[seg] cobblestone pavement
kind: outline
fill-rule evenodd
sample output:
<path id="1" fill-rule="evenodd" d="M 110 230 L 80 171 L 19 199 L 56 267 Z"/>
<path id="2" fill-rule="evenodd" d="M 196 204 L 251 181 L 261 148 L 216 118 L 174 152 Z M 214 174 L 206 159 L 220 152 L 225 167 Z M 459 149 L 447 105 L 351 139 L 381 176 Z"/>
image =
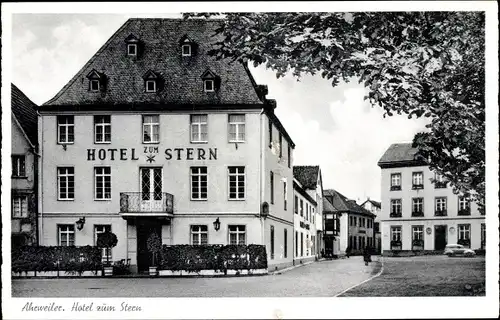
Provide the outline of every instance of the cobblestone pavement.
<path id="1" fill-rule="evenodd" d="M 359 255 L 348 259 L 316 262 L 278 274 L 262 276 L 246 277 L 204 278 L 99 278 L 73 279 L 12 279 L 12 297 L 18 297 L 331 297 L 369 278 L 378 271 L 380 266 L 375 256 L 373 263 L 366 267 Z"/>

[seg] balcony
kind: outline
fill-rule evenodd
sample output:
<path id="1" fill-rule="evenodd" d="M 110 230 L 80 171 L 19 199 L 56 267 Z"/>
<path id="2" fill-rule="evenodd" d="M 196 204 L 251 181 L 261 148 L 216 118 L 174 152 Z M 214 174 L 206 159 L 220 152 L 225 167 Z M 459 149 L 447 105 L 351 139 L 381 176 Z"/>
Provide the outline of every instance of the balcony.
<path id="1" fill-rule="evenodd" d="M 424 212 L 422 211 L 413 211 L 412 213 L 412 217 L 424 217 Z"/>
<path id="2" fill-rule="evenodd" d="M 120 212 L 122 216 L 162 216 L 173 216 L 173 209 L 174 195 L 167 193 L 155 193 L 133 192 L 128 192 L 124 193 L 120 193 Z"/>
<path id="3" fill-rule="evenodd" d="M 445 210 L 436 210 L 435 212 L 435 216 L 447 216 L 447 211 Z"/>

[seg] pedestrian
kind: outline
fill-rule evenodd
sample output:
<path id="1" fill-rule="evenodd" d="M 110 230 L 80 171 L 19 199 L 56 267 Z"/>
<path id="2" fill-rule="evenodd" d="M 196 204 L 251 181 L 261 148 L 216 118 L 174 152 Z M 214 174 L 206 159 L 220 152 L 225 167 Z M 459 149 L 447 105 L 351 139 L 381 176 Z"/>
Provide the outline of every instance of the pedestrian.
<path id="1" fill-rule="evenodd" d="M 345 251 L 346 257 L 349 258 L 351 253 L 351 246 L 347 246 L 346 250 Z"/>
<path id="2" fill-rule="evenodd" d="M 369 247 L 364 247 L 363 252 L 364 261 L 366 266 L 368 266 L 369 262 L 371 262 L 371 256 Z"/>

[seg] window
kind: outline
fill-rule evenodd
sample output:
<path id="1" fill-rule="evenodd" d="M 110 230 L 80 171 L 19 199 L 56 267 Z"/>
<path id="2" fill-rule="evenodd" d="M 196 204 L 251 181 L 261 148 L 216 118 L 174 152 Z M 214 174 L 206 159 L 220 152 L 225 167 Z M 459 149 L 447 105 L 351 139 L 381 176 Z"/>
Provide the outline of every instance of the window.
<path id="1" fill-rule="evenodd" d="M 423 189 L 423 172 L 414 172 L 412 175 L 412 188 L 415 189 Z"/>
<path id="2" fill-rule="evenodd" d="M 111 232 L 111 225 L 94 225 L 94 245 L 97 245 L 97 241 L 98 237 L 99 234 L 107 232 Z M 102 248 L 102 261 L 104 262 L 109 261 L 107 260 L 112 261 L 112 248 Z"/>
<path id="3" fill-rule="evenodd" d="M 150 115 L 146 116 L 143 116 L 143 143 L 158 143 L 159 141 L 159 117 L 158 115 L 154 115 L 148 116 Z"/>
<path id="4" fill-rule="evenodd" d="M 215 90 L 214 80 L 210 79 L 206 79 L 205 81 L 204 79 L 204 91 L 207 92 L 214 92 Z"/>
<path id="5" fill-rule="evenodd" d="M 303 206 L 304 204 L 302 199 L 300 199 L 300 215 L 302 218 L 304 211 L 304 206 Z"/>
<path id="6" fill-rule="evenodd" d="M 58 181 L 58 200 L 74 200 L 74 190 L 75 186 L 74 171 L 74 167 L 57 167 Z"/>
<path id="7" fill-rule="evenodd" d="M 309 205 L 306 201 L 306 211 L 305 220 L 308 221 L 309 219 Z"/>
<path id="8" fill-rule="evenodd" d="M 288 150 L 288 156 L 287 160 L 288 164 L 288 167 L 291 168 L 291 148 L 289 143 L 287 144 Z"/>
<path id="9" fill-rule="evenodd" d="M 272 142 L 273 134 L 273 124 L 271 119 L 269 118 L 268 124 L 269 126 L 269 148 L 272 149 L 272 144 L 273 140 Z"/>
<path id="10" fill-rule="evenodd" d="M 90 91 L 95 92 L 101 91 L 100 90 L 100 81 L 96 79 L 91 79 L 89 82 L 89 87 Z"/>
<path id="11" fill-rule="evenodd" d="M 435 188 L 446 188 L 447 186 L 447 185 L 446 181 L 445 181 L 443 176 L 437 173 L 435 173 Z"/>
<path id="12" fill-rule="evenodd" d="M 94 139 L 95 143 L 110 143 L 111 141 L 111 116 L 107 115 L 98 115 L 94 116 Z"/>
<path id="13" fill-rule="evenodd" d="M 58 245 L 61 246 L 74 246 L 75 244 L 75 234 L 74 225 L 58 225 Z"/>
<path id="14" fill-rule="evenodd" d="M 190 229 L 191 235 L 191 244 L 194 245 L 204 245 L 208 244 L 208 229 L 207 225 L 191 225 L 191 231 Z"/>
<path id="15" fill-rule="evenodd" d="M 270 226 L 270 253 L 271 259 L 274 259 L 275 249 L 274 232 L 274 226 Z"/>
<path id="16" fill-rule="evenodd" d="M 401 190 L 401 173 L 395 173 L 391 174 L 391 186 L 390 190 Z"/>
<path id="17" fill-rule="evenodd" d="M 270 200 L 271 204 L 274 204 L 274 174 L 271 170 L 270 175 Z"/>
<path id="18" fill-rule="evenodd" d="M 287 183 L 285 180 L 283 183 L 283 194 L 284 208 L 285 212 L 287 209 Z"/>
<path id="19" fill-rule="evenodd" d="M 74 143 L 74 116 L 57 116 L 58 132 L 58 143 L 63 144 L 69 144 Z"/>
<path id="20" fill-rule="evenodd" d="M 392 226 L 391 229 L 391 241 L 397 241 L 401 242 L 401 226 Z"/>
<path id="21" fill-rule="evenodd" d="M 191 143 L 204 143 L 208 142 L 208 116 L 206 115 L 191 115 Z"/>
<path id="22" fill-rule="evenodd" d="M 481 249 L 485 249 L 486 241 L 486 227 L 484 223 L 482 223 L 481 226 Z"/>
<path id="23" fill-rule="evenodd" d="M 13 155 L 12 158 L 12 177 L 24 177 L 26 176 L 25 163 L 25 156 L 23 155 Z"/>
<path id="24" fill-rule="evenodd" d="M 15 218 L 25 218 L 28 216 L 27 201 L 27 196 L 13 196 L 12 211 L 12 217 Z"/>
<path id="25" fill-rule="evenodd" d="M 183 44 L 181 48 L 182 48 L 182 56 L 191 56 L 191 45 L 189 44 Z"/>
<path id="26" fill-rule="evenodd" d="M 298 214 L 298 198 L 296 195 L 294 198 L 294 210 L 295 214 Z"/>
<path id="27" fill-rule="evenodd" d="M 468 198 L 464 197 L 459 197 L 458 200 L 458 215 L 470 215 L 470 202 Z"/>
<path id="28" fill-rule="evenodd" d="M 287 230 L 285 227 L 284 232 L 284 258 L 287 258 L 288 244 L 287 234 Z"/>
<path id="29" fill-rule="evenodd" d="M 312 206 L 311 210 L 312 208 L 312 220 L 311 218 L 312 223 L 315 223 L 315 210 Z"/>
<path id="30" fill-rule="evenodd" d="M 412 239 L 413 241 L 418 240 L 422 240 L 422 242 L 424 238 L 423 237 L 424 232 L 423 230 L 423 226 L 413 226 L 412 229 Z"/>
<path id="31" fill-rule="evenodd" d="M 423 198 L 413 198 L 412 201 L 412 216 L 423 216 L 424 214 Z"/>
<path id="32" fill-rule="evenodd" d="M 146 80 L 145 83 L 145 91 L 148 92 L 155 92 L 157 91 L 156 86 L 156 81 L 154 80 Z"/>
<path id="33" fill-rule="evenodd" d="M 245 199 L 245 167 L 228 167 L 229 175 L 229 199 L 234 200 L 241 200 Z"/>
<path id="34" fill-rule="evenodd" d="M 391 199 L 391 209 L 390 216 L 393 217 L 401 217 L 402 215 L 402 203 L 401 199 Z"/>
<path id="35" fill-rule="evenodd" d="M 310 254 L 310 245 L 309 236 L 310 235 L 306 234 L 306 256 L 309 256 Z"/>
<path id="36" fill-rule="evenodd" d="M 279 136 L 279 157 L 282 158 L 283 154 L 282 156 L 283 151 L 282 140 L 282 134 L 280 131 Z"/>
<path id="37" fill-rule="evenodd" d="M 128 44 L 127 47 L 127 52 L 129 56 L 136 56 L 137 54 L 137 44 Z"/>
<path id="38" fill-rule="evenodd" d="M 111 199 L 111 167 L 97 167 L 94 169 L 95 179 L 95 199 L 100 200 Z"/>
<path id="39" fill-rule="evenodd" d="M 246 243 L 246 227 L 243 225 L 230 225 L 228 226 L 229 234 L 229 244 L 234 245 L 245 245 Z"/>
<path id="40" fill-rule="evenodd" d="M 435 200 L 435 215 L 438 216 L 446 216 L 447 214 L 447 199 L 444 197 L 436 197 Z"/>
<path id="41" fill-rule="evenodd" d="M 245 115 L 237 114 L 231 114 L 233 115 L 229 115 L 229 142 L 244 142 L 245 140 Z"/>
<path id="42" fill-rule="evenodd" d="M 297 258 L 298 254 L 298 247 L 299 249 L 298 240 L 298 231 L 295 231 L 295 255 Z"/>
<path id="43" fill-rule="evenodd" d="M 470 247 L 470 224 L 460 224 L 462 225 L 458 225 L 458 243 L 467 247 Z"/>
<path id="44" fill-rule="evenodd" d="M 191 200 L 206 200 L 207 198 L 208 180 L 207 167 L 190 167 L 191 183 Z"/>
<path id="45" fill-rule="evenodd" d="M 301 231 L 300 236 L 300 256 L 303 256 L 304 254 L 303 245 L 304 245 L 303 241 L 304 241 L 303 237 L 303 233 Z"/>

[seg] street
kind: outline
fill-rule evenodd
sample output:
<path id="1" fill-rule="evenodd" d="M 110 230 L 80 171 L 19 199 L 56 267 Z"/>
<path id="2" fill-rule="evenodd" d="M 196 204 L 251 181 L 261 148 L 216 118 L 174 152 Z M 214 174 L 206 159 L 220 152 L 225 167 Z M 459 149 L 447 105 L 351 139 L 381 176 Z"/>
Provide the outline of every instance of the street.
<path id="1" fill-rule="evenodd" d="M 379 257 L 373 257 L 374 262 L 365 267 L 361 255 L 352 258 L 316 262 L 274 275 L 247 277 L 206 278 L 122 278 L 50 279 L 12 279 L 12 297 L 19 297 L 331 297 L 347 289 L 368 279 L 378 272 L 380 265 L 377 261 Z"/>

